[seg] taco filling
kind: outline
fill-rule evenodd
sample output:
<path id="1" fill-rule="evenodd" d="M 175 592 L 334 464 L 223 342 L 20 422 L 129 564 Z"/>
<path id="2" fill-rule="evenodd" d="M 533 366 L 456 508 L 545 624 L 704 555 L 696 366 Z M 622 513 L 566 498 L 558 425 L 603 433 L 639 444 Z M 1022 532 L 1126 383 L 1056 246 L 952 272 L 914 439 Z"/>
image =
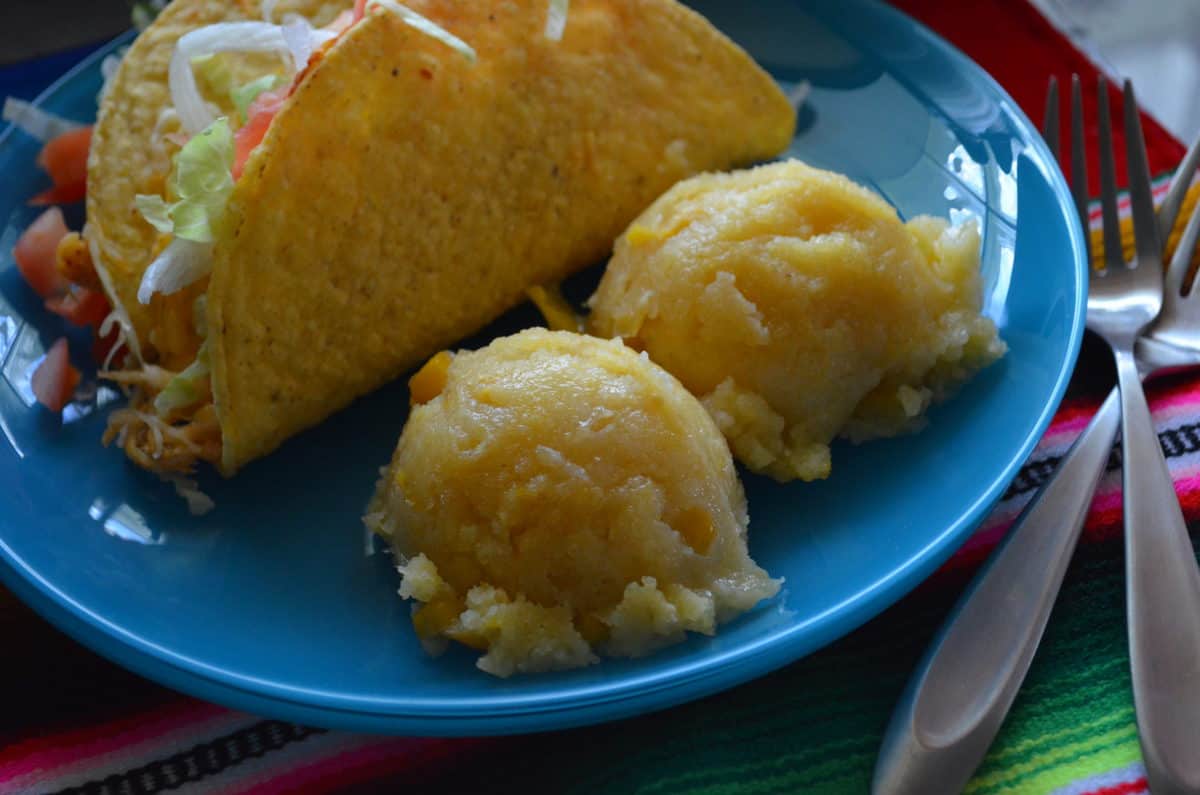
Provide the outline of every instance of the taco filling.
<path id="1" fill-rule="evenodd" d="M 163 321 L 152 336 L 152 348 L 139 347 L 134 329 L 113 289 L 114 309 L 99 331 L 102 337 L 119 327 L 118 343 L 107 354 L 102 375 L 125 388 L 130 402 L 110 415 L 103 442 L 116 442 L 135 463 L 157 473 L 191 473 L 199 460 L 220 466 L 223 438 L 212 392 L 208 357 L 205 303 L 208 277 L 212 269 L 214 230 L 222 221 L 226 204 L 252 153 L 262 143 L 275 117 L 307 73 L 336 40 L 374 9 L 399 15 L 407 24 L 475 60 L 471 47 L 435 23 L 392 0 L 357 0 L 352 10 L 345 10 L 320 29 L 295 14 L 281 26 L 268 21 L 223 22 L 195 29 L 180 37 L 170 60 L 169 79 L 172 106 L 161 114 L 154 145 L 168 151 L 169 172 L 157 176 L 163 192 L 138 194 L 134 202 L 141 217 L 158 232 L 157 255 L 143 274 L 136 299 Z M 238 83 L 228 60 L 246 53 L 276 53 L 283 65 Z M 567 4 L 553 0 L 546 36 L 561 35 Z M 104 279 L 99 251 L 90 247 L 91 268 Z M 119 353 L 122 367 L 108 369 Z M 273 4 L 265 4 L 264 16 L 270 17 Z"/>

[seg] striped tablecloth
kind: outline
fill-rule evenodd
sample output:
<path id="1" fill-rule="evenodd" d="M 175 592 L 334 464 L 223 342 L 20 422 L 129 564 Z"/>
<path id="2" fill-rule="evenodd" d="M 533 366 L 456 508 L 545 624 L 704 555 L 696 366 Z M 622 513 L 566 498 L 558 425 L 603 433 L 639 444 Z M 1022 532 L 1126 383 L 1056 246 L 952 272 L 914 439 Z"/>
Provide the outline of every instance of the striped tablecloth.
<path id="1" fill-rule="evenodd" d="M 1115 379 L 1107 352 L 1098 341 L 1088 340 L 1066 400 L 1040 445 L 989 520 L 952 560 L 914 593 L 855 633 L 832 646 L 765 678 L 701 701 L 635 719 L 577 730 L 511 738 L 460 740 L 372 737 L 297 726 L 232 711 L 175 694 L 104 662 L 46 625 L 0 590 L 0 793 L 315 792 L 834 793 L 865 793 L 883 727 L 908 673 L 963 585 L 1095 410 Z M 1120 475 L 1115 454 L 1100 489 L 1040 651 L 1007 723 L 967 792 L 1129 795 L 1145 792 L 1129 683 L 1124 616 Z M 897 3 L 963 49 L 997 78 L 1034 119 L 1039 119 L 1047 75 L 1095 74 L 1095 68 L 1023 0 L 903 0 Z M 1159 379 L 1149 387 L 1149 399 L 1190 524 L 1200 518 L 1200 374 Z M 1182 146 L 1147 117 L 1146 135 L 1155 173 L 1169 171 L 1182 155 Z"/>

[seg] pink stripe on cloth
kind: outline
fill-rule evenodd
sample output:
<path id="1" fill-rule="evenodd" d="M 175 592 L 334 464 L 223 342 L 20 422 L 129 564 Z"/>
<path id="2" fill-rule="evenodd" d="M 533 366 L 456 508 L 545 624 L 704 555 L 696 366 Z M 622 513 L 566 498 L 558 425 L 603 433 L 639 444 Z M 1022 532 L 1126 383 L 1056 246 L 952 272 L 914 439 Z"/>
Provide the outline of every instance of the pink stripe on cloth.
<path id="1" fill-rule="evenodd" d="M 1185 406 L 1195 407 L 1200 405 L 1200 379 L 1189 376 L 1168 386 L 1160 386 L 1151 381 L 1148 390 L 1148 400 L 1152 409 Z"/>
<path id="2" fill-rule="evenodd" d="M 1077 434 L 1082 432 L 1099 408 L 1100 403 L 1090 403 L 1085 406 L 1077 405 L 1061 409 L 1056 414 L 1048 430 L 1046 435 L 1059 435 L 1067 433 Z"/>
<path id="3" fill-rule="evenodd" d="M 1119 511 L 1123 503 L 1122 497 L 1123 493 L 1119 477 L 1115 483 L 1107 484 L 1102 482 L 1094 495 L 1090 510 L 1091 515 L 1107 511 Z"/>
<path id="4" fill-rule="evenodd" d="M 1029 460 L 1036 460 L 1040 457 L 1061 454 L 1087 426 L 1100 406 L 1099 402 L 1065 404 L 1059 408 L 1045 433 L 1039 442 Z"/>
<path id="5" fill-rule="evenodd" d="M 253 777 L 221 790 L 224 795 L 276 795 L 299 792 L 316 794 L 336 791 L 420 764 L 433 764 L 450 754 L 457 754 L 480 744 L 480 740 L 372 737 L 360 735 L 337 735 L 327 749 L 312 748 L 317 757 L 307 756 L 304 761 L 313 760 L 307 764 L 297 764 L 298 760 L 273 758 Z"/>
<path id="6" fill-rule="evenodd" d="M 1191 466 L 1177 470 L 1173 468 L 1172 473 L 1175 484 L 1176 491 L 1182 495 L 1200 493 L 1200 463 L 1193 463 Z"/>
<path id="7" fill-rule="evenodd" d="M 46 739 L 21 743 L 6 750 L 0 758 L 0 791 L 27 791 L 38 788 L 39 782 L 52 783 L 56 789 L 71 786 L 127 770 L 170 755 L 194 744 L 203 738 L 225 734 L 240 725 L 252 724 L 259 719 L 199 701 L 187 699 L 163 709 L 135 715 L 82 731 L 53 735 Z"/>

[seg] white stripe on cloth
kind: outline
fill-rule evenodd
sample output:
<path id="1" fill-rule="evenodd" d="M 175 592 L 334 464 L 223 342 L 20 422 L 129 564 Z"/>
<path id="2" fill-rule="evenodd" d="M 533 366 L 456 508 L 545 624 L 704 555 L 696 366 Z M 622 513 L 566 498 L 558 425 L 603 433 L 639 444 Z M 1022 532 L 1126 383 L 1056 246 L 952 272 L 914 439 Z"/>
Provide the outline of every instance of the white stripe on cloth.
<path id="1" fill-rule="evenodd" d="M 1100 199 L 1096 198 L 1090 201 L 1088 206 L 1089 226 L 1094 229 L 1100 228 L 1102 215 Z M 1162 199 L 1168 188 L 1171 176 L 1170 174 L 1165 174 L 1152 181 L 1152 192 L 1156 202 Z M 1120 191 L 1118 195 L 1118 215 L 1123 218 L 1129 216 L 1129 195 L 1127 191 Z M 1200 175 L 1193 178 L 1192 185 L 1200 179 Z"/>
<path id="2" fill-rule="evenodd" d="M 196 793 L 216 793 L 223 795 L 255 791 L 281 775 L 304 765 L 315 763 L 361 747 L 370 742 L 384 739 L 342 732 L 328 732 L 312 735 L 304 739 L 258 757 L 248 759 L 201 781 L 181 787 L 175 791 L 183 795 L 192 795 Z"/>
<path id="3" fill-rule="evenodd" d="M 237 712 L 227 712 L 202 721 L 183 725 L 150 739 L 122 747 L 114 752 L 75 761 L 63 766 L 41 769 L 3 783 L 4 791 L 23 792 L 39 792 L 54 791 L 81 786 L 89 782 L 102 780 L 111 775 L 123 773 L 175 755 L 195 746 L 249 727 L 261 721 L 261 718 Z"/>
<path id="4" fill-rule="evenodd" d="M 1145 771 L 1141 762 L 1136 762 L 1111 771 L 1088 777 L 1052 791 L 1049 795 L 1086 795 L 1097 791 L 1135 782 L 1144 779 Z M 1130 791 L 1125 795 L 1149 795 L 1149 790 L 1145 786 Z"/>

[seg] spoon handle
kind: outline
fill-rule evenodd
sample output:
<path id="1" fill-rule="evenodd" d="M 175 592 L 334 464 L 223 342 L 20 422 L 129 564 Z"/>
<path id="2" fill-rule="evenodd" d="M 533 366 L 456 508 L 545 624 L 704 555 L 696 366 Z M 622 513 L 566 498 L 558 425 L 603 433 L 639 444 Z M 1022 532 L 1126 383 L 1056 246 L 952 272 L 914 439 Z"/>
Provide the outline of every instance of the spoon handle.
<path id="1" fill-rule="evenodd" d="M 1012 704 L 1043 633 L 1099 479 L 1105 468 L 1121 418 L 1117 389 L 1113 391 L 1051 476 L 1022 512 L 1003 541 L 960 598 L 909 681 L 887 729 L 875 770 L 872 792 L 881 795 L 958 795 L 979 765 Z"/>
<path id="2" fill-rule="evenodd" d="M 1123 470 L 1128 628 L 1133 689 L 1140 739 L 1150 790 L 1157 795 L 1178 795 L 1200 793 L 1200 745 L 1197 741 L 1197 727 L 1200 723 L 1200 574 L 1177 496 L 1150 416 L 1133 356 L 1125 351 L 1117 354 L 1123 414 Z"/>

